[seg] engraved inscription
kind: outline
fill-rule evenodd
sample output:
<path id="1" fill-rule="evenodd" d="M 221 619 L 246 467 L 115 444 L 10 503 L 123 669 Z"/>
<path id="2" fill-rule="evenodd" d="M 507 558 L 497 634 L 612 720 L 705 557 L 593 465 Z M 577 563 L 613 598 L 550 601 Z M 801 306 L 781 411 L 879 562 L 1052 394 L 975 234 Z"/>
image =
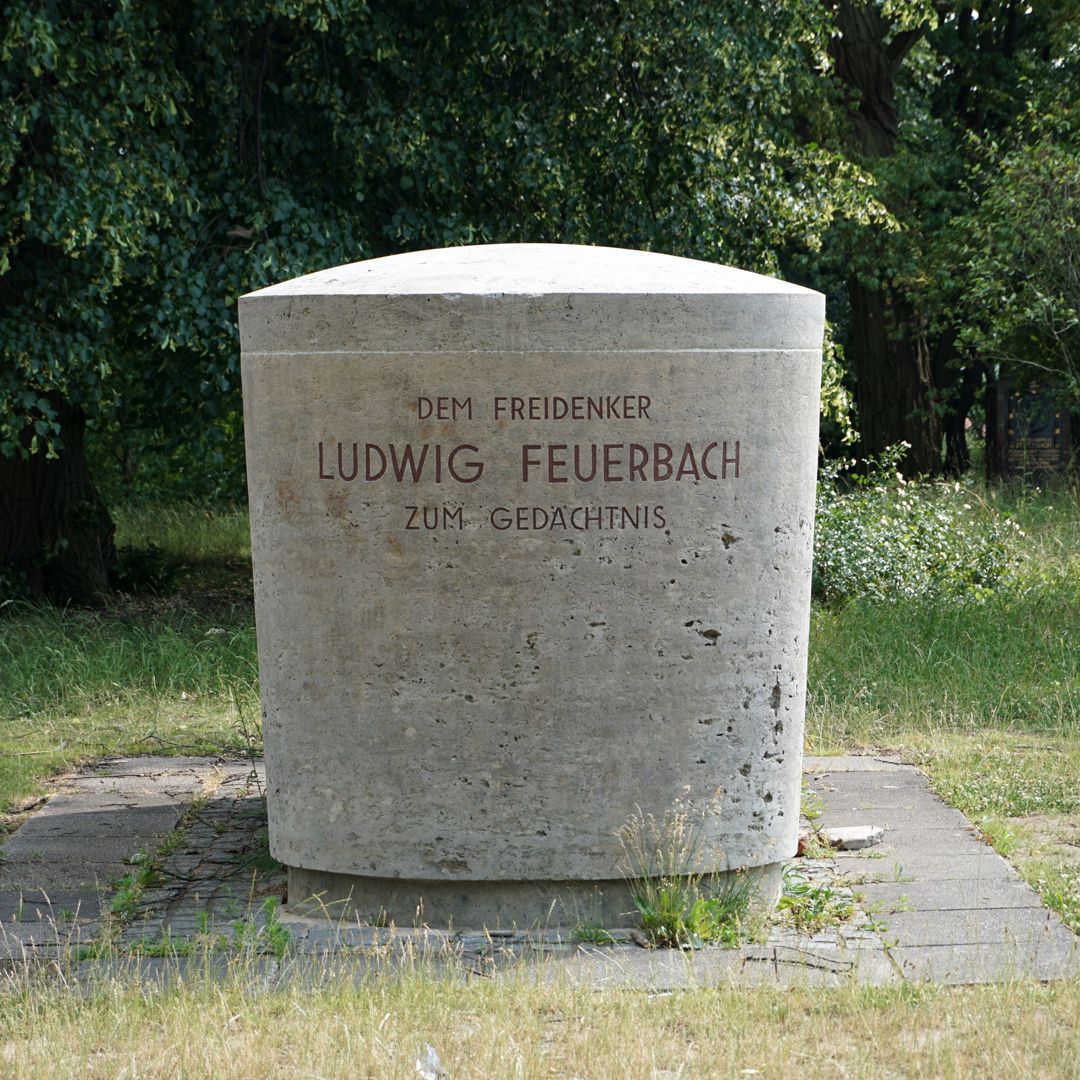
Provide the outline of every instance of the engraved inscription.
<path id="1" fill-rule="evenodd" d="M 562 485 L 707 484 L 739 480 L 746 464 L 746 444 L 742 438 L 720 437 L 709 440 L 660 438 L 613 441 L 518 443 L 516 459 L 497 462 L 504 475 L 515 475 L 522 489 L 532 492 L 533 502 L 483 509 L 479 517 L 468 519 L 462 506 L 406 504 L 402 528 L 406 533 L 462 530 L 471 525 L 499 533 L 667 529 L 670 518 L 662 504 L 546 505 L 534 502 L 540 489 Z M 325 437 L 317 442 L 317 479 L 349 484 L 440 485 L 474 485 L 482 479 L 489 463 L 482 439 L 469 442 L 389 442 Z M 657 422 L 654 399 L 646 394 L 527 395 L 499 394 L 486 401 L 475 401 L 471 395 L 444 393 L 419 395 L 408 404 L 418 421 L 468 422 L 487 418 L 505 429 L 508 424 L 558 421 Z"/>

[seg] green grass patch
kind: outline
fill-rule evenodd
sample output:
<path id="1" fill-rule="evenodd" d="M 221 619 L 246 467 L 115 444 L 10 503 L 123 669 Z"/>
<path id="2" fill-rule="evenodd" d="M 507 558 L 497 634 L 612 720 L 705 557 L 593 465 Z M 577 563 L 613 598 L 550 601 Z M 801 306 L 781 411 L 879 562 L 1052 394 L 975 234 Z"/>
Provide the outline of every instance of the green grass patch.
<path id="1" fill-rule="evenodd" d="M 143 505 L 123 506 L 113 512 L 116 529 L 116 542 L 119 546 L 142 547 L 157 546 L 171 558 L 193 565 L 250 560 L 250 537 L 247 509 L 241 505 L 206 509 L 193 504 Z"/>
<path id="2" fill-rule="evenodd" d="M 777 910 L 783 921 L 802 933 L 813 935 L 827 928 L 847 921 L 855 914 L 855 903 L 850 889 L 837 887 L 827 884 L 817 884 L 796 873 L 787 873 L 784 878 L 783 887 Z"/>
<path id="3" fill-rule="evenodd" d="M 116 596 L 106 609 L 92 610 L 14 603 L 0 605 L 0 808 L 31 792 L 41 777 L 90 757 L 113 754 L 208 753 L 245 749 L 258 735 L 257 665 L 246 514 L 236 508 L 213 512 L 185 506 L 127 509 L 117 514 L 119 543 L 156 547 L 175 570 L 181 591 L 174 596 Z"/>
<path id="4" fill-rule="evenodd" d="M 990 729 L 1040 732 L 1067 737 L 1080 731 L 1080 659 L 1076 629 L 1080 624 L 1080 588 L 1070 580 L 1066 589 L 1040 589 L 1018 597 L 1004 597 L 976 605 L 895 603 L 884 606 L 858 601 L 837 609 L 817 609 L 813 612 L 808 682 L 807 737 L 811 752 L 828 752 L 842 748 L 901 744 L 913 733 L 929 734 L 944 730 L 974 732 Z"/>
<path id="5" fill-rule="evenodd" d="M 210 508 L 181 503 L 164 505 L 146 504 L 126 505 L 114 511 L 118 557 L 118 586 L 128 591 L 171 594 L 181 592 L 202 594 L 222 592 L 251 596 L 250 537 L 247 510 L 241 506 Z"/>
<path id="6" fill-rule="evenodd" d="M 677 804 L 661 818 L 637 810 L 617 833 L 623 855 L 623 868 L 641 924 L 641 929 L 651 946 L 694 950 L 710 944 L 732 947 L 749 939 L 759 928 L 760 921 L 751 913 L 754 896 L 750 883 L 740 874 L 715 874 L 704 869 L 711 861 L 703 842 L 703 815 Z"/>
<path id="7" fill-rule="evenodd" d="M 240 720 L 247 717 L 247 734 L 257 732 L 258 715 L 256 646 L 250 603 L 216 610 L 187 610 L 174 606 L 95 612 L 27 607 L 0 618 L 0 805 L 29 793 L 38 777 L 88 758 L 110 754 L 191 753 L 244 750 L 247 742 Z"/>
<path id="8" fill-rule="evenodd" d="M 1075 731 L 1054 737 L 991 731 L 965 739 L 949 733 L 927 741 L 925 751 L 920 755 L 935 787 L 945 800 L 977 822 L 987 818 L 1012 818 L 1035 814 L 1065 815 L 1080 811 L 1080 735 Z M 911 740 L 918 749 L 920 740 Z"/>
<path id="9" fill-rule="evenodd" d="M 1021 864 L 1021 874 L 1040 894 L 1047 906 L 1056 911 L 1073 930 L 1080 935 L 1080 861 L 1032 860 Z"/>

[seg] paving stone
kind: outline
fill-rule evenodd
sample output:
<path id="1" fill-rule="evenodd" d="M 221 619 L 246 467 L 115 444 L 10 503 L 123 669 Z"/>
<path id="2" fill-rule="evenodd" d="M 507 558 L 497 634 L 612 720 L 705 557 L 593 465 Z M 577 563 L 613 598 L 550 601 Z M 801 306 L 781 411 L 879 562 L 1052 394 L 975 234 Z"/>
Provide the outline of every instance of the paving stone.
<path id="1" fill-rule="evenodd" d="M 92 889 L 76 890 L 61 890 L 48 894 L 38 888 L 24 891 L 0 892 L 0 922 L 21 921 L 36 921 L 40 918 L 44 918 L 76 914 L 81 917 L 97 917 L 100 912 L 108 907 L 109 901 L 104 892 Z"/>
<path id="2" fill-rule="evenodd" d="M 152 834 L 156 832 L 168 831 L 174 826 L 185 805 L 180 798 L 160 798 L 157 793 L 114 799 L 99 797 L 90 799 L 85 792 L 55 794 L 33 817 L 34 831 L 57 831 L 73 835 L 109 835 L 116 832 Z"/>
<path id="3" fill-rule="evenodd" d="M 822 830 L 822 834 L 829 844 L 841 850 L 860 850 L 874 846 L 880 843 L 884 835 L 884 830 L 878 826 L 838 826 L 832 824 Z"/>
<path id="4" fill-rule="evenodd" d="M 113 864 L 47 862 L 42 858 L 0 860 L 0 892 L 27 891 L 40 888 L 50 894 L 57 891 L 109 890 L 111 883 L 132 868 L 119 863 Z"/>
<path id="5" fill-rule="evenodd" d="M 13 955 L 20 946 L 52 945 L 76 946 L 95 940 L 100 928 L 99 921 L 77 921 L 56 923 L 46 920 L 30 923 L 7 924 L 0 926 L 0 941 L 9 955 Z"/>
<path id="6" fill-rule="evenodd" d="M 891 758 L 858 755 L 816 756 L 806 755 L 803 764 L 804 773 L 813 778 L 821 775 L 838 773 L 893 772 L 906 772 L 921 776 L 916 767 Z"/>
<path id="7" fill-rule="evenodd" d="M 37 833 L 22 838 L 20 830 L 5 847 L 9 859 L 35 860 L 40 863 L 97 864 L 125 865 L 140 855 L 152 851 L 158 838 L 153 835 L 125 834 L 106 836 L 66 836 L 54 833 L 43 834 Z M 133 865 L 127 865 L 126 870 L 133 869 Z M 167 835 L 167 830 L 158 836 Z"/>
<path id="8" fill-rule="evenodd" d="M 1039 943 L 1057 938 L 1065 942 L 1076 938 L 1053 913 L 1044 908 L 1023 907 L 961 910 L 939 910 L 899 912 L 878 916 L 885 927 L 883 933 L 887 942 L 891 939 L 906 946 L 1007 943 L 1020 951 L 1036 947 Z"/>
<path id="9" fill-rule="evenodd" d="M 997 880 L 1020 880 L 1015 870 L 993 850 L 984 847 L 969 853 L 947 854 L 935 854 L 917 853 L 913 850 L 902 854 L 885 850 L 887 842 L 872 850 L 881 857 L 869 858 L 861 853 L 839 853 L 837 859 L 838 869 L 854 878 L 884 883 L 893 882 L 959 880 L 986 882 Z"/>
<path id="10" fill-rule="evenodd" d="M 952 880 L 930 880 L 859 885 L 856 890 L 864 897 L 866 903 L 883 905 L 885 911 L 912 909 L 922 912 L 936 911 L 998 908 L 1044 908 L 1041 899 L 1033 889 L 1021 880 Z"/>
<path id="11" fill-rule="evenodd" d="M 1042 981 L 1080 977 L 1080 951 L 1074 942 L 1070 945 L 1056 941 L 1041 942 L 1037 949 L 1020 951 L 1008 948 L 999 943 L 941 945 L 937 946 L 899 946 L 891 949 L 891 955 L 905 979 L 950 985 L 1006 982 L 1019 979 L 1036 979 Z"/>
<path id="12" fill-rule="evenodd" d="M 869 758 L 829 759 L 828 770 L 815 777 L 825 809 L 819 825 L 840 826 L 849 812 L 901 824 L 870 852 L 838 852 L 828 859 L 799 861 L 797 874 L 809 882 L 835 889 L 851 881 L 866 904 L 882 908 L 811 937 L 777 925 L 764 945 L 731 950 L 710 948 L 690 954 L 641 948 L 629 943 L 630 931 L 619 930 L 620 944 L 603 948 L 575 943 L 566 928 L 550 928 L 544 933 L 458 934 L 415 928 L 389 930 L 308 917 L 281 908 L 277 916 L 292 938 L 291 959 L 257 968 L 252 985 L 261 988 L 285 978 L 316 985 L 327 978 L 363 979 L 423 962 L 431 971 L 452 979 L 500 977 L 509 971 L 580 980 L 587 985 L 637 987 L 657 992 L 719 983 L 836 986 L 844 982 L 885 983 L 902 977 L 957 982 L 1005 978 L 1022 971 L 1046 979 L 1077 973 L 1077 939 L 1008 865 L 942 804 L 918 770 Z M 123 849 L 155 850 L 203 781 L 214 791 L 188 828 L 184 845 L 163 861 L 164 881 L 142 897 L 143 914 L 125 928 L 123 941 L 197 938 L 206 928 L 231 940 L 237 920 L 266 949 L 263 896 L 284 890 L 283 875 L 255 872 L 251 858 L 265 854 L 264 804 L 248 764 L 166 759 L 109 762 L 110 775 L 65 777 L 64 790 L 8 840 L 8 859 L 0 865 L 0 962 L 12 965 L 64 954 L 65 935 L 86 941 L 108 900 L 107 884 L 132 868 L 120 861 L 93 862 Z M 141 979 L 170 978 L 167 958 L 139 969 Z M 48 919 L 47 892 L 54 912 L 86 908 L 87 919 Z M 67 834 L 64 821 L 82 823 Z"/>
<path id="13" fill-rule="evenodd" d="M 880 849 L 887 854 L 891 852 L 898 855 L 921 854 L 931 851 L 940 856 L 961 855 L 974 855 L 984 851 L 994 853 L 972 826 L 931 828 L 916 827 L 906 824 L 889 828 Z"/>
<path id="14" fill-rule="evenodd" d="M 946 806 L 930 803 L 924 806 L 899 806 L 880 808 L 868 803 L 864 805 L 848 805 L 850 799 L 842 806 L 826 805 L 823 816 L 829 827 L 878 826 L 884 829 L 889 838 L 904 832 L 948 829 L 967 831 L 971 829 L 970 821 L 959 811 Z"/>

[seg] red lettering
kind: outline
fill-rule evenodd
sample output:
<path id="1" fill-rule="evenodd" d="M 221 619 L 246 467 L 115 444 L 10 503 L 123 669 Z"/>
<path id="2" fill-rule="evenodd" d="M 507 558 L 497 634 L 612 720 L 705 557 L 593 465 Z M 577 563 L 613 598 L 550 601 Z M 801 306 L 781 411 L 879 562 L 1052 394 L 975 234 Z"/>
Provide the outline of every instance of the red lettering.
<path id="1" fill-rule="evenodd" d="M 727 467 L 730 463 L 734 465 L 734 477 L 739 478 L 739 462 L 740 444 L 737 439 L 734 444 L 734 455 L 729 457 L 727 451 L 728 441 L 723 442 L 722 450 L 721 479 L 727 479 Z"/>
<path id="2" fill-rule="evenodd" d="M 589 449 L 591 453 L 591 468 L 587 476 L 585 475 L 581 466 L 581 444 L 575 444 L 574 449 L 574 471 L 576 479 L 580 482 L 589 482 L 595 479 L 597 471 L 597 448 L 596 444 L 589 444 Z"/>
<path id="3" fill-rule="evenodd" d="M 355 442 L 352 445 L 352 470 L 350 474 L 346 475 L 344 463 L 343 444 L 338 442 L 338 473 L 341 479 L 345 481 L 351 481 L 355 479 L 359 471 L 358 446 Z"/>
<path id="4" fill-rule="evenodd" d="M 569 481 L 566 476 L 556 477 L 555 472 L 556 468 L 565 469 L 567 464 L 565 459 L 556 458 L 556 452 L 565 450 L 568 448 L 566 444 L 548 444 L 548 465 L 547 480 L 551 483 L 564 483 Z"/>
<path id="5" fill-rule="evenodd" d="M 717 479 L 716 474 L 708 469 L 708 457 L 712 450 L 716 448 L 718 444 L 713 442 L 706 447 L 701 456 L 701 469 L 707 478 L 714 480 Z"/>
<path id="6" fill-rule="evenodd" d="M 397 483 L 403 482 L 406 468 L 410 471 L 413 483 L 419 482 L 428 450 L 428 444 L 423 444 L 419 459 L 415 457 L 412 445 L 406 444 L 399 461 L 397 447 L 391 443 L 389 447 L 392 469 Z"/>
<path id="7" fill-rule="evenodd" d="M 525 483 L 529 482 L 529 472 L 530 468 L 537 468 L 541 464 L 539 458 L 533 459 L 530 455 L 530 451 L 538 451 L 542 449 L 542 445 L 538 444 L 526 444 L 522 446 L 522 482 Z"/>
<path id="8" fill-rule="evenodd" d="M 457 455 L 463 451 L 469 451 L 475 454 L 479 453 L 478 447 L 470 444 L 461 444 L 453 448 L 447 458 L 447 468 L 454 481 L 465 484 L 476 482 L 482 476 L 484 468 L 483 462 L 478 459 L 465 462 L 464 466 L 470 472 L 465 476 L 459 471 L 456 461 Z"/>
<path id="9" fill-rule="evenodd" d="M 672 449 L 667 443 L 653 443 L 653 481 L 660 481 L 671 479 L 673 471 L 671 464 Z"/>
<path id="10" fill-rule="evenodd" d="M 365 481 L 373 481 L 381 478 L 385 471 L 387 462 L 385 455 L 378 445 L 367 443 L 365 446 Z M 372 465 L 373 452 L 378 456 L 380 463 L 377 471 L 373 472 Z"/>
<path id="11" fill-rule="evenodd" d="M 682 479 L 687 475 L 691 475 L 696 479 L 700 479 L 692 445 L 688 443 L 685 445 L 675 478 L 677 481 Z"/>
<path id="12" fill-rule="evenodd" d="M 620 482 L 625 478 L 621 475 L 617 475 L 612 471 L 622 465 L 622 459 L 616 456 L 624 444 L 603 444 L 603 478 L 605 482 Z"/>

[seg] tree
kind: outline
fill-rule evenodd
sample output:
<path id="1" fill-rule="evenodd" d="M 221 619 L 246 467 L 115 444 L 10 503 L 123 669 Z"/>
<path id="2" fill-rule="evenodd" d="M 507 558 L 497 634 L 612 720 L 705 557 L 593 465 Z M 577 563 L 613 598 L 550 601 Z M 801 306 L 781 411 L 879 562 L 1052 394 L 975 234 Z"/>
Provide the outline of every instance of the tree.
<path id="1" fill-rule="evenodd" d="M 845 267 L 851 314 L 848 351 L 857 392 L 858 422 L 864 453 L 876 454 L 892 443 L 907 441 L 913 447 L 906 463 L 908 471 L 934 473 L 942 468 L 942 437 L 946 436 L 947 465 L 956 472 L 967 466 L 963 424 L 982 377 L 982 363 L 966 330 L 964 264 L 967 259 L 967 228 L 991 177 L 983 167 L 986 143 L 1007 143 L 1022 127 L 1035 99 L 1063 79 L 1062 62 L 1075 47 L 1076 4 L 992 2 L 978 6 L 944 0 L 879 3 L 868 0 L 835 0 L 835 33 L 830 43 L 852 157 L 875 178 L 875 191 L 891 216 L 866 228 L 841 227 L 835 234 L 834 262 Z M 998 192 L 1007 201 L 1023 194 Z"/>
<path id="2" fill-rule="evenodd" d="M 111 527 L 86 466 L 81 434 L 86 420 L 112 416 L 117 439 L 135 422 L 163 437 L 205 438 L 237 411 L 236 297 L 251 288 L 338 263 L 411 248 L 477 241 L 558 240 L 652 248 L 775 272 L 780 252 L 813 249 L 838 213 L 867 219 L 860 173 L 835 151 L 807 144 L 795 129 L 817 93 L 824 41 L 820 11 L 792 0 L 765 0 L 743 5 L 632 3 L 541 6 L 534 4 L 291 0 L 128 4 L 115 0 L 12 4 L 0 52 L 0 93 L 10 105 L 0 144 L 0 346 L 9 361 L 0 373 L 0 563 L 25 575 L 32 590 L 65 598 L 90 599 L 107 588 Z"/>
<path id="3" fill-rule="evenodd" d="M 959 335 L 962 345 L 973 350 L 1017 380 L 1039 381 L 1061 388 L 1073 409 L 1080 405 L 1080 127 L 1077 108 L 1080 99 L 1080 50 L 1075 41 L 1063 50 L 1058 79 L 1035 97 L 1016 139 L 1003 144 L 991 141 L 982 146 L 981 172 L 985 178 L 979 206 L 959 222 L 967 241 L 963 249 L 965 281 L 962 297 L 965 324 Z"/>

